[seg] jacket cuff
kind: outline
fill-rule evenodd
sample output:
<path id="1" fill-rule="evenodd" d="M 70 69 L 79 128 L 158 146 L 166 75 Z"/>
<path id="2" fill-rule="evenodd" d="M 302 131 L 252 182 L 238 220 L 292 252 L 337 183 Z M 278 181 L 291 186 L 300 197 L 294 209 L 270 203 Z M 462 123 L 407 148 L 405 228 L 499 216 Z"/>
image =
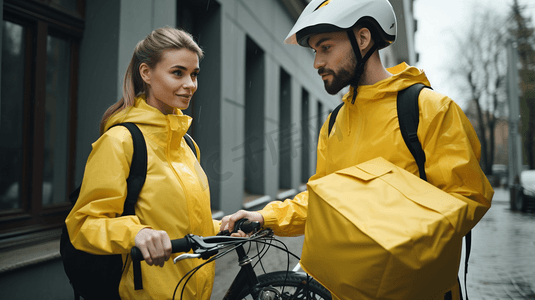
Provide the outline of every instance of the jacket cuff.
<path id="1" fill-rule="evenodd" d="M 257 212 L 263 216 L 264 222 L 263 226 L 267 228 L 270 228 L 274 226 L 272 225 L 276 225 L 278 224 L 277 220 L 278 220 L 275 212 L 271 210 L 264 209 Z"/>
<path id="2" fill-rule="evenodd" d="M 143 229 L 148 228 L 148 229 L 152 229 L 152 227 L 139 224 L 141 225 L 135 225 L 135 226 L 132 231 L 131 231 L 133 235 L 130 242 L 132 244 L 129 248 L 136 246 L 135 243 L 135 238 L 139 232 Z"/>

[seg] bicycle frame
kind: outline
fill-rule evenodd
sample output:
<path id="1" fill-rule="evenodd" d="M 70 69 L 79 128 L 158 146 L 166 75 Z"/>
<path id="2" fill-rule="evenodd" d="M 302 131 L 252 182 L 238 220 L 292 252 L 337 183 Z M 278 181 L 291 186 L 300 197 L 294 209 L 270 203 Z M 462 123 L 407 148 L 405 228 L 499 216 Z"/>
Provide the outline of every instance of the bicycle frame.
<path id="1" fill-rule="evenodd" d="M 257 300 L 263 291 L 264 290 L 264 286 L 260 284 L 259 278 L 256 274 L 252 265 L 251 264 L 253 260 L 248 257 L 244 250 L 244 244 L 241 244 L 235 248 L 238 255 L 238 261 L 240 268 L 240 270 L 229 287 L 223 299 L 224 300 L 241 300 L 240 296 L 244 296 L 244 292 L 247 291 L 247 295 L 251 295 L 254 300 Z M 298 272 L 293 270 L 287 270 L 283 272 L 288 276 L 292 274 L 298 274 Z M 302 287 L 304 291 L 308 291 L 308 280 Z M 279 273 L 278 271 L 273 273 L 266 273 L 266 275 L 271 274 Z"/>
<path id="2" fill-rule="evenodd" d="M 257 276 L 252 265 L 251 264 L 252 260 L 246 254 L 242 244 L 235 249 L 238 255 L 238 259 L 240 270 L 233 281 L 226 294 L 223 300 L 234 300 L 238 298 L 245 286 L 248 286 L 252 288 L 252 295 L 254 299 L 257 299 L 260 292 L 261 291 L 254 287 L 258 284 Z"/>

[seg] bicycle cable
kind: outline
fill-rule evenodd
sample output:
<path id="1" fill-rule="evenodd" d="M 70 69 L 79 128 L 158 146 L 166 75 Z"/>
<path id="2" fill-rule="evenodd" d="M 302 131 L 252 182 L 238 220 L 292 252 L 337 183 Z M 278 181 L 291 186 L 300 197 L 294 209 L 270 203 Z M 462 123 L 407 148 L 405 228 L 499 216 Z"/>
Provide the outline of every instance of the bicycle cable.
<path id="1" fill-rule="evenodd" d="M 238 240 L 240 241 L 235 241 L 219 243 L 220 244 L 228 244 L 232 243 L 236 246 L 231 247 L 227 250 L 221 253 L 219 253 L 210 258 L 205 262 L 197 266 L 191 270 L 186 273 L 181 279 L 176 286 L 173 295 L 173 300 L 175 299 L 177 290 L 180 285 L 185 278 L 188 277 L 184 283 L 184 284 L 181 291 L 180 299 L 182 299 L 187 284 L 193 275 L 201 268 L 207 264 L 212 262 L 225 255 L 233 251 L 240 246 L 249 241 Z"/>
<path id="2" fill-rule="evenodd" d="M 177 284 L 173 293 L 173 300 L 175 299 L 177 290 L 184 279 L 186 279 L 181 291 L 180 299 L 182 300 L 186 285 L 189 281 L 198 270 L 207 264 L 212 262 L 226 255 L 246 243 L 250 243 L 255 242 L 264 245 L 264 248 L 256 255 L 251 258 L 253 259 L 258 257 L 259 261 L 254 264 L 253 269 L 260 261 L 263 271 L 266 273 L 261 260 L 266 254 L 270 247 L 274 247 L 287 253 L 287 266 L 285 279 L 282 287 L 281 294 L 284 293 L 284 289 L 286 285 L 289 271 L 290 269 L 290 255 L 291 255 L 298 260 L 301 258 L 290 251 L 285 243 L 273 237 L 267 237 L 264 235 L 259 235 L 257 236 L 253 235 L 247 240 L 242 240 L 223 242 L 217 243 L 220 245 L 231 246 L 221 253 L 219 253 L 208 259 L 203 263 L 195 267 L 186 273 Z M 273 243 L 273 241 L 280 243 L 284 248 Z M 269 247 L 264 251 L 265 246 Z"/>
<path id="3" fill-rule="evenodd" d="M 258 261 L 253 265 L 253 269 L 259 262 L 265 274 L 266 273 L 261 260 L 267 253 L 267 252 L 271 246 L 284 251 L 287 255 L 287 265 L 286 274 L 285 278 L 284 283 L 282 286 L 281 293 L 282 295 L 284 293 L 284 289 L 286 286 L 290 268 L 290 254 L 299 260 L 301 259 L 290 251 L 285 243 L 271 236 L 270 238 L 266 238 L 264 239 L 269 240 L 269 244 L 267 241 L 261 240 L 255 240 L 256 244 L 261 243 L 268 246 L 268 248 L 261 256 L 259 252 L 259 254 L 253 257 L 253 259 L 258 256 Z M 281 247 L 273 244 L 273 241 L 277 242 L 283 245 L 285 247 L 283 248 Z"/>
<path id="4" fill-rule="evenodd" d="M 271 244 L 271 239 L 270 241 L 270 245 L 264 244 L 266 243 L 262 244 L 262 247 L 262 249 L 259 249 L 259 244 L 261 244 L 257 241 L 255 241 L 258 250 L 258 254 L 254 257 L 251 259 L 253 259 L 256 257 L 258 257 L 258 261 L 253 265 L 253 269 L 259 262 L 264 274 L 267 273 L 265 269 L 262 261 L 263 257 L 267 254 L 267 251 L 269 251 L 269 248 Z M 267 250 L 266 248 L 267 246 Z"/>
<path id="5" fill-rule="evenodd" d="M 300 259 L 301 258 L 294 254 L 290 251 L 285 243 L 275 238 L 271 237 L 272 238 L 269 238 L 269 247 L 273 246 L 274 247 L 278 249 L 283 250 L 287 255 L 287 265 L 286 274 L 283 286 L 282 285 L 281 294 L 285 293 L 284 292 L 284 289 L 286 285 L 290 268 L 290 253 L 295 259 L 296 257 L 299 261 Z M 261 261 L 261 258 L 267 253 L 267 249 L 266 251 L 260 258 L 259 256 L 259 260 L 254 266 L 253 264 L 253 268 L 259 263 L 260 263 L 265 274 L 266 272 Z M 283 245 L 284 247 L 283 249 L 282 247 L 272 244 L 273 241 L 277 242 Z M 266 245 L 268 244 L 268 242 L 264 241 L 257 241 L 259 240 L 255 241 L 258 243 L 262 243 Z"/>

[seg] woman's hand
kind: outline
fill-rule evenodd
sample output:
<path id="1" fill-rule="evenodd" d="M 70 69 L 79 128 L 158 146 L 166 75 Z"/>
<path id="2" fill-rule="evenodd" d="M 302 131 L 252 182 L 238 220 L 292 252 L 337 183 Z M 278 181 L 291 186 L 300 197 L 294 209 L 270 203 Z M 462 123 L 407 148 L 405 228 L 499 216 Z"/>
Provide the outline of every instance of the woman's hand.
<path id="1" fill-rule="evenodd" d="M 231 215 L 228 215 L 222 218 L 221 223 L 220 231 L 229 230 L 231 233 L 234 229 L 235 222 L 243 218 L 247 218 L 250 221 L 258 221 L 263 227 L 264 222 L 264 218 L 260 213 L 256 212 L 252 212 L 241 210 Z M 240 230 L 236 233 L 232 233 L 231 236 L 241 237 L 245 237 L 248 235 Z"/>
<path id="2" fill-rule="evenodd" d="M 172 253 L 172 248 L 170 239 L 168 235 L 165 231 L 154 230 L 149 228 L 142 228 L 138 233 L 135 238 L 135 244 L 140 250 L 143 255 L 144 259 L 148 265 L 157 265 L 163 267 L 164 263 L 169 259 Z"/>

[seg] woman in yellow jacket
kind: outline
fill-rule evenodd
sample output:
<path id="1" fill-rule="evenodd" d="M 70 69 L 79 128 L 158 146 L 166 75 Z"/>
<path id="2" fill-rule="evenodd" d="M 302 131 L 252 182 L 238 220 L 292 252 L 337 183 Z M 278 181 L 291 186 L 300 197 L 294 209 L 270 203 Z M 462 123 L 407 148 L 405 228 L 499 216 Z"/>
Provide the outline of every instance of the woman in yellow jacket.
<path id="1" fill-rule="evenodd" d="M 67 218 L 66 223 L 71 241 L 75 248 L 94 254 L 122 254 L 126 269 L 122 276 L 119 291 L 121 299 L 170 299 L 177 284 L 184 275 L 203 261 L 199 260 L 185 260 L 176 265 L 166 261 L 172 256 L 170 239 L 181 238 L 190 233 L 205 236 L 215 235 L 220 223 L 212 220 L 211 215 L 208 182 L 196 156 L 188 146 L 183 138 L 191 123 L 191 117 L 182 114 L 181 109 L 187 108 L 197 88 L 197 77 L 203 52 L 188 33 L 174 28 L 161 28 L 154 31 L 137 45 L 125 76 L 123 98 L 108 109 L 104 115 L 101 125 L 101 136 L 94 144 L 86 165 L 82 187 L 77 203 Z M 143 133 L 147 146 L 148 160 L 146 181 L 139 195 L 135 208 L 135 215 L 121 216 L 127 191 L 126 180 L 128 176 L 133 149 L 132 139 L 128 130 L 122 126 L 110 127 L 123 122 L 134 122 Z M 185 299 L 210 299 L 215 269 L 213 263 L 200 269 L 187 284 L 184 295 Z M 127 255 L 133 246 L 138 246 L 146 260 L 141 264 L 144 289 L 134 290 L 132 264 Z"/>
<path id="2" fill-rule="evenodd" d="M 345 103 L 340 110 L 330 135 L 327 120 L 321 129 L 318 142 L 316 174 L 311 177 L 311 181 L 377 157 L 382 157 L 392 163 L 418 176 L 418 166 L 406 145 L 400 132 L 396 101 L 398 92 L 416 83 L 431 85 L 423 72 L 404 63 L 389 69 L 384 68 L 378 50 L 388 46 L 396 40 L 396 19 L 391 4 L 386 0 L 313 0 L 306 7 L 284 42 L 312 48 L 315 53 L 314 67 L 322 78 L 327 92 L 335 95 L 344 87 L 350 85 L 350 89 L 343 99 Z M 449 98 L 429 89 L 423 89 L 419 97 L 419 123 L 417 135 L 426 156 L 425 169 L 428 182 L 468 204 L 467 214 L 458 216 L 460 234 L 465 235 L 480 220 L 491 205 L 493 190 L 479 165 L 481 147 L 475 131 L 460 107 Z M 276 234 L 284 236 L 304 235 L 307 219 L 308 191 L 282 202 L 272 202 L 259 212 L 240 211 L 223 219 L 221 229 L 232 229 L 235 221 L 244 217 L 261 222 L 266 227 L 272 228 Z M 434 299 L 460 299 L 457 278 L 438 278 L 435 280 L 446 280 L 451 287 L 445 291 L 438 291 Z M 348 299 L 355 299 L 350 295 L 343 295 Z"/>

